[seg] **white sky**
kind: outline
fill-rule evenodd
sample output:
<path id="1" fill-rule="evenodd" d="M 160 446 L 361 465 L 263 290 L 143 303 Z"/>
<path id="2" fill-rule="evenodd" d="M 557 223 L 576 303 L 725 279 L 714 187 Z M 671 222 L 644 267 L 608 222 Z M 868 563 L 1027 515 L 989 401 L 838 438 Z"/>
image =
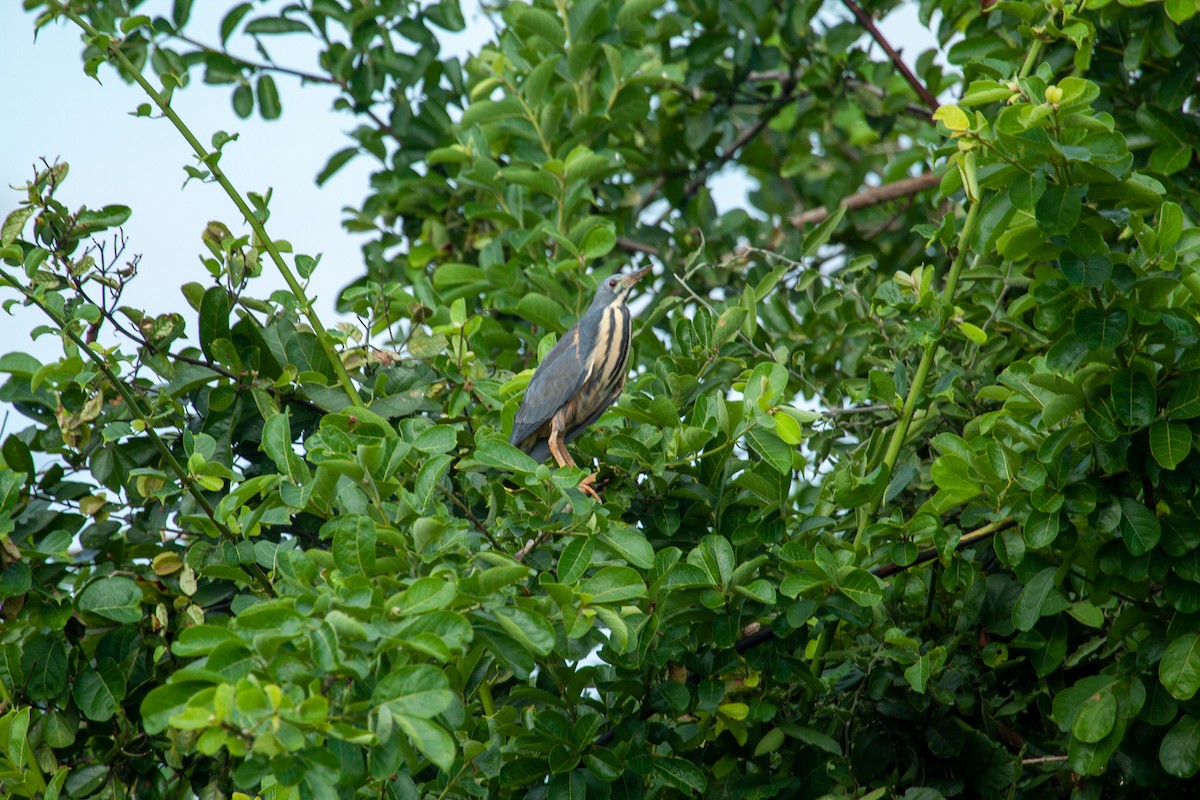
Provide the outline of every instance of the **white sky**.
<path id="1" fill-rule="evenodd" d="M 219 186 L 192 182 L 183 190 L 183 165 L 193 163 L 190 149 L 166 119 L 138 119 L 129 114 L 147 99 L 139 89 L 118 79 L 111 67 L 101 67 L 101 84 L 83 74 L 79 56 L 82 48 L 78 32 L 65 21 L 43 30 L 34 43 L 33 18 L 12 1 L 0 4 L 0 92 L 7 114 L 0 132 L 0 219 L 17 206 L 22 195 L 6 188 L 29 180 L 39 157 L 68 161 L 72 170 L 58 198 L 70 207 L 124 204 L 134 212 L 126 227 L 130 253 L 142 253 L 140 271 L 123 298 L 124 304 L 156 312 L 182 312 L 191 331 L 196 323 L 178 288 L 187 281 L 212 282 L 197 256 L 205 251 L 199 237 L 209 219 L 223 220 L 235 233 L 247 230 Z M 336 291 L 362 272 L 360 240 L 341 229 L 342 209 L 362 201 L 374 160 L 360 156 L 318 190 L 313 179 L 331 154 L 350 144 L 344 133 L 357 125 L 350 115 L 331 111 L 334 90 L 276 76 L 284 111 L 276 122 L 237 118 L 231 109 L 231 86 L 209 87 L 197 81 L 176 94 L 172 104 L 204 144 L 217 129 L 241 134 L 239 140 L 226 146 L 221 165 L 241 192 L 274 190 L 269 233 L 291 242 L 296 252 L 325 254 L 311 281 L 317 309 L 328 327 L 338 321 L 333 312 Z M 21 351 L 52 358 L 60 349 L 51 336 L 31 343 L 28 332 L 44 322 L 34 310 L 17 308 L 12 316 L 0 312 L 0 352 Z M 906 44 L 904 56 L 910 65 L 933 37 L 917 23 L 915 9 L 906 5 L 880 25 L 896 45 Z M 476 48 L 493 33 L 473 0 L 466 0 L 468 31 L 445 40 L 444 52 L 460 55 Z M 219 17 L 232 3 L 209 1 L 195 4 L 190 35 L 217 44 Z M 313 61 L 302 37 L 268 37 L 278 63 L 305 68 Z M 744 205 L 748 184 L 740 175 L 723 176 L 714 192 L 721 208 Z M 285 285 L 268 263 L 262 280 L 252 285 L 252 295 L 263 296 Z M 142 11 L 153 15 L 169 13 L 170 2 L 158 0 Z M 239 52 L 257 61 L 259 57 L 247 49 Z"/>

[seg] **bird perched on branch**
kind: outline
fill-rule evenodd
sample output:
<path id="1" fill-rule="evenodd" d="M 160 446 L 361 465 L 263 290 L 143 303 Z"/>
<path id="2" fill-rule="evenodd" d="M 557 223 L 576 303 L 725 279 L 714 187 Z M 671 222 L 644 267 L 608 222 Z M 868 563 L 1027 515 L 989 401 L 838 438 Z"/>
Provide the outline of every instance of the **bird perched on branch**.
<path id="1" fill-rule="evenodd" d="M 551 350 L 536 369 L 514 421 L 510 442 L 540 462 L 552 454 L 559 467 L 576 465 L 566 445 L 597 420 L 620 395 L 626 381 L 631 340 L 631 316 L 626 301 L 635 284 L 651 270 L 647 267 L 624 276 L 611 276 L 602 282 L 588 310 Z M 592 487 L 597 475 L 591 474 L 581 482 L 580 489 L 595 499 L 600 499 Z"/>

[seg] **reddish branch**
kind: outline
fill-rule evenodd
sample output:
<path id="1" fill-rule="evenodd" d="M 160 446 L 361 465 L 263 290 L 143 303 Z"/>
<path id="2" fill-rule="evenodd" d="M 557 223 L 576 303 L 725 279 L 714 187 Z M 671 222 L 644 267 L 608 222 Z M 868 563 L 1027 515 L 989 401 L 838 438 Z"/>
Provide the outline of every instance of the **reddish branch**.
<path id="1" fill-rule="evenodd" d="M 839 205 L 851 210 L 866 207 L 917 194 L 938 185 L 942 178 L 930 172 L 912 178 L 908 178 L 879 186 L 843 198 Z M 819 223 L 829 217 L 829 210 L 823 206 L 790 217 L 791 224 L 798 227 L 808 224 Z"/>
<path id="2" fill-rule="evenodd" d="M 894 65 L 925 105 L 932 111 L 938 109 L 939 103 L 932 93 L 915 75 L 904 62 L 899 53 L 882 35 L 871 16 L 864 11 L 854 0 L 842 0 L 843 4 L 851 11 L 859 23 L 882 48 Z"/>

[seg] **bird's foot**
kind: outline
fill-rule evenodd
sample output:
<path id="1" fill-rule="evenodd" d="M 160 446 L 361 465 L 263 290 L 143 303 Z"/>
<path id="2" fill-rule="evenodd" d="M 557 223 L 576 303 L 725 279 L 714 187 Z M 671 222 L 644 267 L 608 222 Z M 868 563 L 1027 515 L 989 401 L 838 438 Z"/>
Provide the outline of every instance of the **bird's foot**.
<path id="1" fill-rule="evenodd" d="M 601 498 L 594 487 L 594 485 L 598 477 L 598 473 L 592 473 L 583 479 L 580 483 L 578 488 L 584 493 L 597 502 L 601 502 Z"/>

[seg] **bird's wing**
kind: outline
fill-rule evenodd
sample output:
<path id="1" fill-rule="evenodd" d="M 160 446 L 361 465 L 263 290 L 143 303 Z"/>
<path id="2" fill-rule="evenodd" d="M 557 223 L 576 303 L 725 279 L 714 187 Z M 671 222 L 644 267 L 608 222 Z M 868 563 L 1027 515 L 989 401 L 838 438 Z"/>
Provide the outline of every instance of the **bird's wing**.
<path id="1" fill-rule="evenodd" d="M 514 421 L 510 442 L 518 444 L 529 436 L 545 423 L 576 394 L 586 379 L 588 371 L 587 354 L 579 352 L 579 327 L 573 327 L 551 350 L 535 371 Z"/>

